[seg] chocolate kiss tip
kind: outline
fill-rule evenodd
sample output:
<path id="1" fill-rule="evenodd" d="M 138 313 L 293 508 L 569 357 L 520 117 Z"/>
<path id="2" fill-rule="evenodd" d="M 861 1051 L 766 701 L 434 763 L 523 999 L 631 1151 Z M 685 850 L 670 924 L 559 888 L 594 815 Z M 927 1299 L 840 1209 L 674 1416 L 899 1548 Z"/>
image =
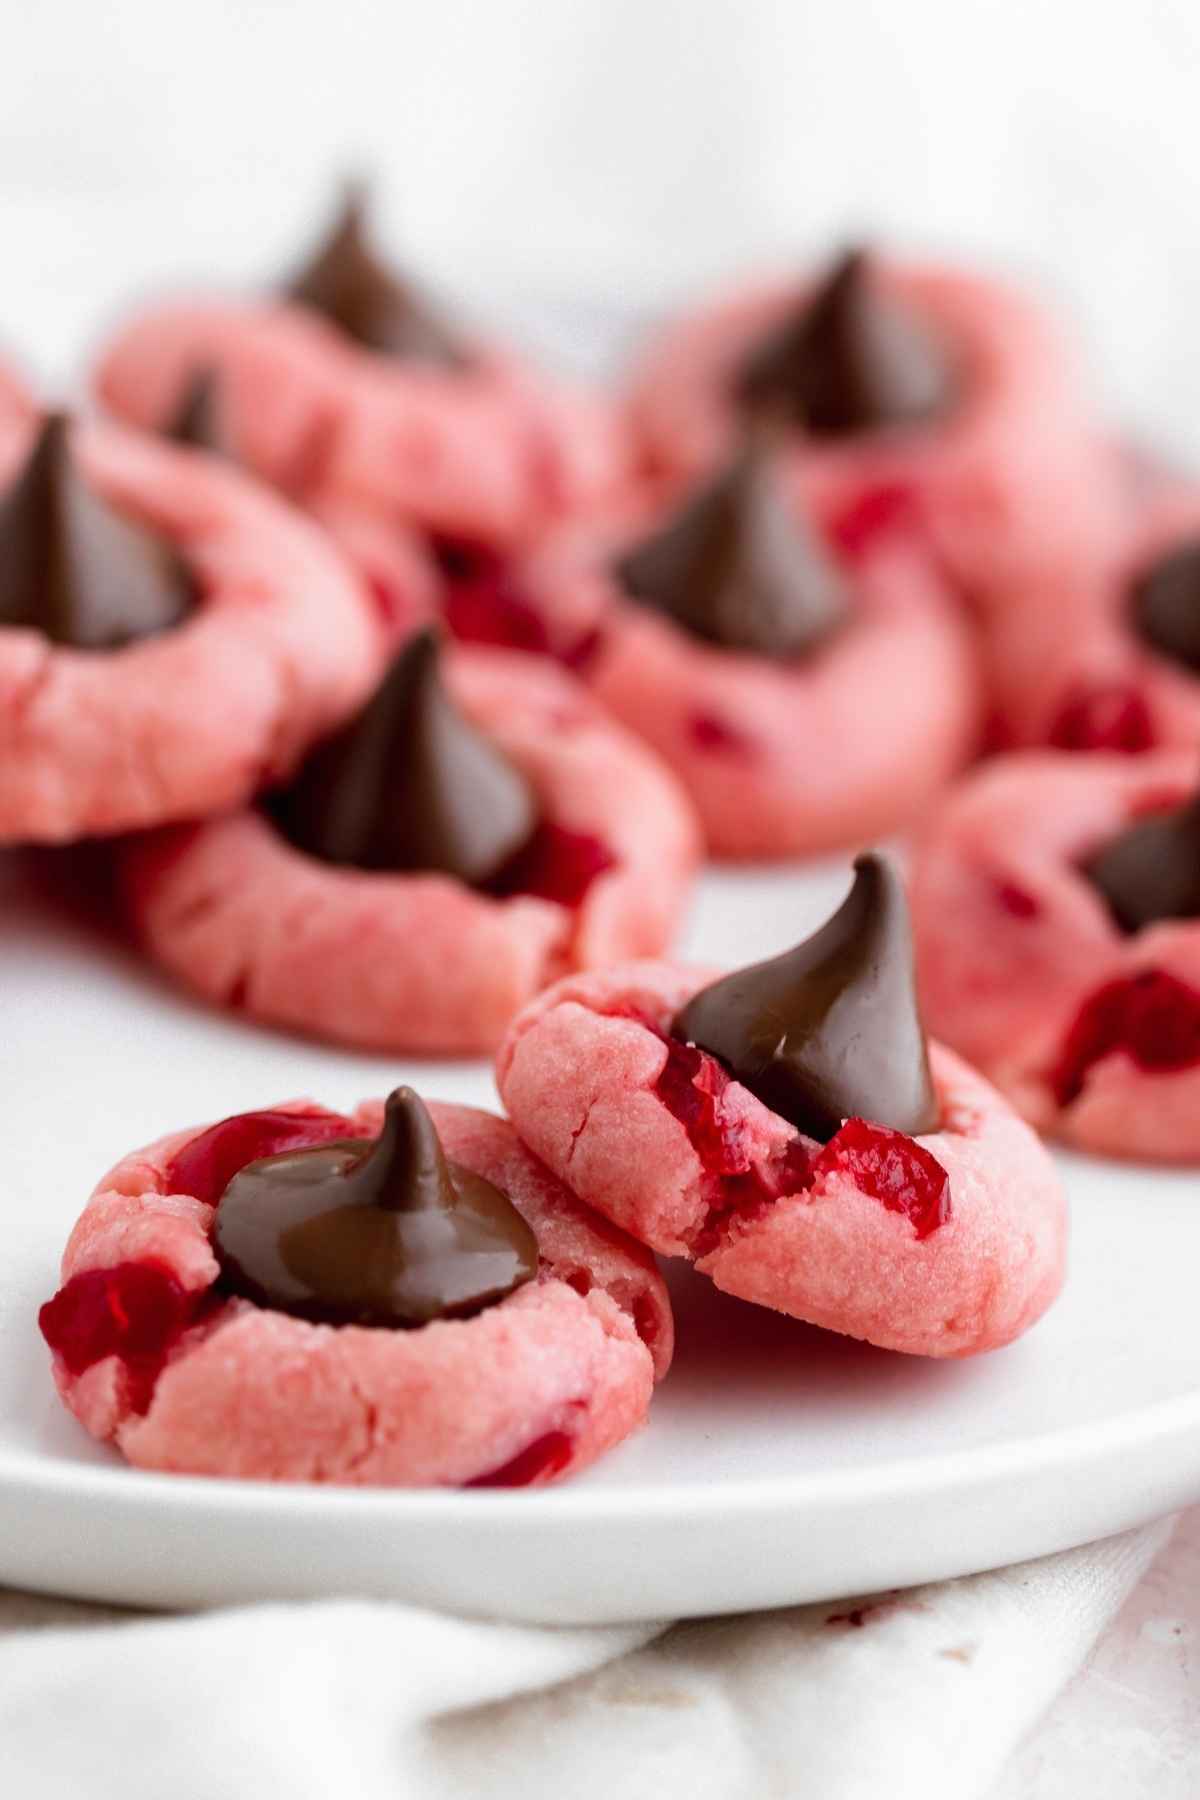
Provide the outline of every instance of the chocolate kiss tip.
<path id="1" fill-rule="evenodd" d="M 1082 866 L 1086 877 L 1100 893 L 1120 930 L 1131 935 L 1159 921 L 1200 918 L 1200 792 L 1178 809 L 1141 818 L 1091 856 Z"/>
<path id="2" fill-rule="evenodd" d="M 841 623 L 847 610 L 847 594 L 840 572 L 815 535 L 806 529 L 782 490 L 772 429 L 752 430 L 724 469 L 690 496 L 666 524 L 628 552 L 616 564 L 617 579 L 635 600 L 664 614 L 695 636 L 724 648 L 783 660 L 811 650 Z"/>
<path id="3" fill-rule="evenodd" d="M 22 467 L 0 499 L 0 624 L 40 630 L 54 643 L 84 650 L 112 650 L 176 626 L 193 605 L 195 591 L 188 571 L 176 552 L 153 532 L 120 511 L 95 489 L 79 468 L 72 443 L 73 422 L 65 412 L 48 413 Z"/>
<path id="4" fill-rule="evenodd" d="M 852 1115 L 914 1137 L 936 1128 L 939 1116 L 916 997 L 910 924 L 903 886 L 892 862 L 875 852 L 856 858 L 854 883 L 845 902 L 818 932 L 786 954 L 728 975 L 694 996 L 674 1021 L 673 1033 L 715 1056 L 762 1102 L 806 1134 L 824 1142 Z"/>
<path id="5" fill-rule="evenodd" d="M 368 189 L 364 181 L 354 178 L 343 185 L 340 209 L 329 231 L 301 272 L 286 285 L 285 297 L 315 309 L 356 343 L 382 354 L 459 367 L 469 360 L 455 333 L 442 322 L 418 292 L 398 277 L 374 254 L 367 228 Z"/>
<path id="6" fill-rule="evenodd" d="M 841 255 L 814 293 L 750 351 L 734 377 L 735 396 L 751 410 L 789 411 L 794 422 L 816 435 L 836 435 L 925 421 L 944 411 L 953 398 L 954 384 L 946 353 L 924 321 L 902 302 L 881 289 L 866 251 L 859 246 Z"/>
<path id="7" fill-rule="evenodd" d="M 537 807 L 527 780 L 460 711 L 443 688 L 439 667 L 440 645 L 435 631 L 425 630 L 408 639 L 364 711 L 335 737 L 318 746 L 274 806 L 281 825 L 299 847 L 326 860 L 381 872 L 426 871 L 446 874 L 476 886 L 487 882 L 530 839 L 537 823 Z"/>
<path id="8" fill-rule="evenodd" d="M 195 370 L 186 381 L 177 403 L 164 423 L 162 434 L 173 443 L 222 455 L 230 454 L 222 426 L 220 391 L 220 378 L 215 368 L 205 365 Z"/>
<path id="9" fill-rule="evenodd" d="M 384 1176 L 377 1203 L 387 1211 L 451 1210 L 457 1198 L 437 1132 L 426 1105 L 411 1087 L 403 1086 L 394 1089 L 386 1101 L 382 1131 L 364 1160 L 378 1165 Z"/>

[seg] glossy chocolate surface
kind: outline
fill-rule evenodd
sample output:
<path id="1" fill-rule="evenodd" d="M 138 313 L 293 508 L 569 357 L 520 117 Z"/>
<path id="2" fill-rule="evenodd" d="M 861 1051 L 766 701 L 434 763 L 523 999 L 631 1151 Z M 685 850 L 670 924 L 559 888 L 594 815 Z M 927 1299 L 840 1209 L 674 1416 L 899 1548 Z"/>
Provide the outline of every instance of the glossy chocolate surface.
<path id="1" fill-rule="evenodd" d="M 1090 857 L 1083 867 L 1085 875 L 1101 893 L 1117 925 L 1129 935 L 1162 920 L 1200 918 L 1200 794 L 1182 807 L 1140 819 Z"/>
<path id="2" fill-rule="evenodd" d="M 883 289 L 865 252 L 855 249 L 839 259 L 820 287 L 748 354 L 734 376 L 734 393 L 748 410 L 774 412 L 816 436 L 838 436 L 929 421 L 946 412 L 953 402 L 955 385 L 949 357 L 930 327 L 909 307 Z"/>
<path id="3" fill-rule="evenodd" d="M 86 650 L 114 650 L 180 624 L 194 603 L 194 584 L 181 558 L 161 537 L 117 509 L 93 487 L 80 468 L 72 447 L 70 420 L 63 414 L 48 415 L 24 465 L 0 500 L 0 626 L 18 626 L 41 631 L 56 644 Z"/>
<path id="4" fill-rule="evenodd" d="M 505 1297 L 538 1273 L 537 1237 L 505 1194 L 485 1179 L 446 1158 L 427 1109 L 412 1089 L 401 1087 L 390 1096 L 378 1139 L 348 1140 L 275 1155 L 247 1165 L 231 1180 L 217 1207 L 213 1233 L 224 1289 L 268 1307 L 317 1321 L 398 1328 L 419 1326 L 437 1319 L 466 1317 Z"/>
<path id="5" fill-rule="evenodd" d="M 199 368 L 188 379 L 176 405 L 163 424 L 162 435 L 175 443 L 233 459 L 234 454 L 230 440 L 223 424 L 219 374 L 213 368 Z"/>
<path id="6" fill-rule="evenodd" d="M 465 367 L 471 360 L 465 347 L 413 286 L 396 276 L 376 255 L 370 243 L 366 223 L 366 196 L 360 185 L 350 184 L 345 191 L 340 213 L 315 254 L 286 290 L 286 297 L 313 308 L 360 346 L 390 356 L 413 359 L 453 367 Z"/>
<path id="7" fill-rule="evenodd" d="M 283 831 L 302 849 L 327 861 L 377 871 L 429 871 L 451 875 L 476 886 L 488 882 L 531 837 L 538 823 L 538 807 L 528 782 L 495 745 L 470 723 L 447 694 L 440 678 L 438 638 L 432 630 L 410 637 L 362 714 L 311 754 L 290 786 L 272 801 L 272 810 Z"/>
<path id="8" fill-rule="evenodd" d="M 1142 639 L 1155 650 L 1192 673 L 1200 674 L 1200 538 L 1178 546 L 1143 573 L 1134 585 L 1132 602 L 1134 625 Z"/>
<path id="9" fill-rule="evenodd" d="M 674 1021 L 672 1034 L 716 1056 L 763 1103 L 805 1133 L 824 1142 L 851 1116 L 912 1136 L 935 1130 L 939 1116 L 916 997 L 911 936 L 906 897 L 894 866 L 872 852 L 856 859 L 854 884 L 844 904 L 815 935 L 783 955 L 728 975 L 694 996 Z"/>
<path id="10" fill-rule="evenodd" d="M 622 588 L 636 601 L 664 614 L 694 636 L 718 646 L 781 660 L 804 654 L 830 635 L 845 618 L 848 602 L 846 584 L 834 561 L 789 503 L 778 475 L 772 438 L 754 433 L 717 477 L 701 486 L 663 526 L 619 558 L 615 571 Z"/>

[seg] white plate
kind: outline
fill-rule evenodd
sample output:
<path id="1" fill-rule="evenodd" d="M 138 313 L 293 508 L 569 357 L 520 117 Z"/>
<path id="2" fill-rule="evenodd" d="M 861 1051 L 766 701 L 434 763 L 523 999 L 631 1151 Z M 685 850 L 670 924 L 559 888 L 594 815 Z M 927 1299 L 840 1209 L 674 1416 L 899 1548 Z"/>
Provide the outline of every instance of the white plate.
<path id="1" fill-rule="evenodd" d="M 0 1081 L 4 1144 L 0 1205 L 5 1261 L 0 1290 L 0 1581 L 113 1601 L 168 1606 L 340 1592 L 388 1595 L 469 1612 L 551 1622 L 600 1622 L 745 1609 L 868 1591 L 976 1570 L 1083 1542 L 1200 1498 L 1200 1331 L 1194 1294 L 1200 1262 L 1200 1178 L 1068 1161 L 1075 1225 L 1071 1279 L 1059 1306 L 1018 1346 L 968 1363 L 941 1365 L 880 1353 L 723 1298 L 684 1270 L 677 1282 L 679 1353 L 644 1433 L 565 1488 L 508 1494 L 297 1489 L 137 1474 L 91 1442 L 56 1403 L 35 1321 L 36 1304 L 53 1289 L 60 1246 L 96 1177 L 118 1154 L 170 1128 L 308 1092 L 336 1107 L 408 1078 L 429 1094 L 490 1103 L 491 1079 L 481 1066 L 416 1066 L 329 1051 L 212 1015 L 180 998 L 93 925 L 54 906 L 22 864 L 0 862 L 0 985 L 5 1051 Z M 842 866 L 705 879 L 688 949 L 715 962 L 745 961 L 790 943 L 829 911 L 846 885 Z"/>

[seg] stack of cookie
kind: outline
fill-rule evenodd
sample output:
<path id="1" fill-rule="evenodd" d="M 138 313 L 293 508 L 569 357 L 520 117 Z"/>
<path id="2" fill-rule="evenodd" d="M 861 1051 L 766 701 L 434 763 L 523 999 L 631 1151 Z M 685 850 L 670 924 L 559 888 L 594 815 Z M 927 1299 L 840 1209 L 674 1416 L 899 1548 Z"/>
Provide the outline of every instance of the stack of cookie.
<path id="1" fill-rule="evenodd" d="M 1066 1202 L 1038 1129 L 1107 1153 L 1200 1161 L 1200 535 L 1200 505 L 1179 481 L 1132 470 L 1100 425 L 1085 383 L 1038 306 L 990 279 L 851 252 L 814 277 L 750 288 L 668 326 L 618 392 L 578 392 L 458 325 L 379 257 L 356 191 L 314 253 L 269 296 L 160 305 L 131 319 L 97 360 L 95 420 L 43 413 L 15 380 L 0 380 L 0 842 L 105 841 L 132 931 L 151 957 L 214 1005 L 333 1041 L 401 1054 L 493 1055 L 508 1120 L 424 1100 L 406 1086 L 346 1117 L 305 1101 L 174 1134 L 119 1163 L 88 1202 L 41 1320 L 65 1404 L 140 1466 L 274 1478 L 455 1485 L 534 1485 L 581 1469 L 643 1421 L 673 1351 L 670 1305 L 651 1252 L 682 1259 L 741 1298 L 909 1355 L 964 1356 L 1012 1341 L 1052 1303 L 1064 1278 Z M 894 863 L 860 853 L 848 900 L 815 937 L 731 975 L 665 961 L 701 858 L 778 859 L 851 849 L 915 828 L 914 917 Z"/>

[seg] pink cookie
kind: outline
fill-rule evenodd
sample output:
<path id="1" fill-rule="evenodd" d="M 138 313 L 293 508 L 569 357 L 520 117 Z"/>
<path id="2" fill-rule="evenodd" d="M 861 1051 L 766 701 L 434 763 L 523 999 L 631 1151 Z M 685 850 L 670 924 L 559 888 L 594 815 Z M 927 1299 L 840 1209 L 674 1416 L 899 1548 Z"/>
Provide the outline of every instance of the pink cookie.
<path id="1" fill-rule="evenodd" d="M 1200 491 L 1176 482 L 1159 484 L 1116 543 L 1081 551 L 1027 590 L 1027 603 L 1011 615 L 997 614 L 988 627 L 987 645 L 990 676 L 1002 739 L 1016 746 L 1047 745 L 1062 749 L 1138 752 L 1157 746 L 1200 746 L 1200 669 L 1167 655 L 1135 629 L 1133 601 L 1137 580 L 1161 558 L 1200 541 Z"/>
<path id="2" fill-rule="evenodd" d="M 180 625 L 117 650 L 98 652 L 54 645 L 39 630 L 0 627 L 0 841 L 57 841 L 148 826 L 234 806 L 291 769 L 313 738 L 331 729 L 360 701 L 380 669 L 386 645 L 362 586 L 313 525 L 229 467 L 110 426 L 77 427 L 73 440 L 89 478 L 111 503 L 158 532 L 179 552 L 199 587 L 199 605 Z M 11 480 L 31 440 L 25 432 L 0 445 L 0 480 Z"/>
<path id="3" fill-rule="evenodd" d="M 161 305 L 137 317 L 107 346 L 96 369 L 96 392 L 112 412 L 154 430 L 173 414 L 197 371 L 213 370 L 219 381 L 223 421 L 237 458 L 305 504 L 361 507 L 384 523 L 409 524 L 506 543 L 522 539 L 549 519 L 597 497 L 625 478 L 628 454 L 622 425 L 606 402 L 532 375 L 506 354 L 479 346 L 467 370 L 384 356 L 360 348 L 313 312 L 292 303 L 213 301 Z"/>
<path id="4" fill-rule="evenodd" d="M 35 416 L 36 408 L 30 392 L 14 371 L 0 363 L 0 435 L 6 438 L 10 431 L 23 427 Z"/>
<path id="5" fill-rule="evenodd" d="M 94 1437 L 111 1442 L 136 1466 L 170 1472 L 369 1485 L 526 1485 L 562 1477 L 585 1467 L 644 1422 L 654 1383 L 671 1363 L 673 1328 L 666 1292 L 649 1256 L 622 1234 L 591 1218 L 523 1147 L 506 1121 L 467 1107 L 435 1104 L 429 1108 L 447 1156 L 502 1189 L 537 1236 L 537 1278 L 467 1319 L 438 1320 L 413 1329 L 320 1325 L 222 1292 L 212 1237 L 216 1202 L 239 1169 L 258 1157 L 380 1130 L 381 1103 L 368 1101 L 348 1119 L 299 1102 L 208 1129 L 174 1134 L 124 1158 L 96 1189 L 70 1237 L 62 1263 L 62 1289 L 41 1313 L 61 1399 Z"/>
<path id="6" fill-rule="evenodd" d="M 949 269 L 884 263 L 879 274 L 885 290 L 912 308 L 944 341 L 958 374 L 959 398 L 949 415 L 934 422 L 804 441 L 797 435 L 792 456 L 797 477 L 831 487 L 845 499 L 898 490 L 918 504 L 950 573 L 971 600 L 985 608 L 1019 602 L 1021 584 L 1034 572 L 1108 541 L 1123 504 L 1116 461 L 1101 435 L 1077 371 L 1057 332 L 1023 296 L 996 282 Z M 640 371 L 632 397 L 633 422 L 654 463 L 668 472 L 694 473 L 712 465 L 728 447 L 737 420 L 729 389 L 747 353 L 802 303 L 815 284 L 780 280 L 739 292 L 676 323 L 653 349 Z"/>
<path id="7" fill-rule="evenodd" d="M 716 1059 L 669 1035 L 677 1011 L 711 979 L 711 971 L 647 962 L 568 978 L 540 997 L 514 1021 L 500 1053 L 496 1079 L 523 1140 L 584 1200 L 662 1254 L 686 1256 L 719 1287 L 737 1296 L 886 1348 L 930 1356 L 964 1356 L 1007 1343 L 1028 1329 L 1054 1299 L 1064 1277 L 1066 1205 L 1052 1164 L 1035 1138 L 989 1086 L 947 1049 L 930 1046 L 941 1127 L 914 1140 L 852 1118 L 825 1147 L 804 1136 L 726 1073 Z"/>
<path id="8" fill-rule="evenodd" d="M 1081 1148 L 1107 1155 L 1200 1162 L 1200 918 L 1163 918 L 1136 931 L 1121 931 L 1101 891 L 1081 866 L 1135 821 L 1181 804 L 1196 788 L 1195 754 L 1169 752 L 1139 757 L 1028 754 L 1001 759 L 975 775 L 949 799 L 924 838 L 913 870 L 912 899 L 923 1003 L 931 1028 L 978 1064 L 1035 1126 Z"/>
<path id="9" fill-rule="evenodd" d="M 650 744 L 676 773 L 697 808 L 711 853 L 728 858 L 764 858 L 810 854 L 883 836 L 919 814 L 969 756 L 981 727 L 983 703 L 971 634 L 920 538 L 903 515 L 857 511 L 827 525 L 824 537 L 849 586 L 850 619 L 843 629 L 804 657 L 782 661 L 714 646 L 624 594 L 612 571 L 616 556 L 664 515 L 663 499 L 645 499 L 620 519 L 567 527 L 517 570 L 515 591 L 546 627 L 553 650 L 575 665 L 603 705 Z"/>
<path id="10" fill-rule="evenodd" d="M 151 953 L 182 981 L 217 1003 L 236 1006 L 264 1020 L 358 1045 L 414 1052 L 471 1054 L 493 1049 L 513 1012 L 566 970 L 659 950 L 671 939 L 699 854 L 694 819 L 673 782 L 636 741 L 607 719 L 573 680 L 550 664 L 502 652 L 455 651 L 448 670 L 450 690 L 463 711 L 530 781 L 542 808 L 544 854 L 506 898 L 495 898 L 442 874 L 385 873 L 332 865 L 295 849 L 261 811 L 251 811 L 133 843 L 125 854 L 124 877 L 133 917 Z"/>

